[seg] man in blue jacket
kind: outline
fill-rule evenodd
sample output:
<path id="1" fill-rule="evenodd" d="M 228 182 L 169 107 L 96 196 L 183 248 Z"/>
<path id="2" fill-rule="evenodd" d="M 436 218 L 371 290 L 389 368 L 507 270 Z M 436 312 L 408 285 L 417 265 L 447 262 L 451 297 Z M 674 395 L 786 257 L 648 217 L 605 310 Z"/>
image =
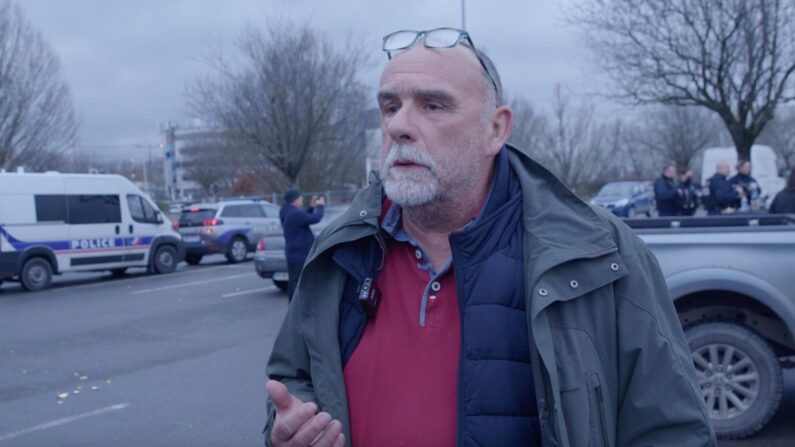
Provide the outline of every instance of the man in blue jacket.
<path id="1" fill-rule="evenodd" d="M 655 182 L 654 187 L 654 191 L 657 208 L 660 216 L 675 216 L 680 214 L 680 205 L 683 191 L 677 187 L 677 170 L 675 165 L 669 164 L 664 169 L 661 176 Z"/>
<path id="2" fill-rule="evenodd" d="M 309 226 L 318 222 L 323 218 L 325 201 L 323 197 L 313 197 L 309 211 L 303 211 L 304 198 L 297 189 L 290 189 L 285 192 L 284 203 L 280 211 L 280 218 L 284 233 L 285 241 L 285 252 L 288 268 L 289 281 L 288 286 L 288 299 L 291 301 L 305 261 L 315 239 L 314 234 Z"/>
<path id="3" fill-rule="evenodd" d="M 723 161 L 716 164 L 716 173 L 709 180 L 709 189 L 710 193 L 707 203 L 707 210 L 709 215 L 719 215 L 728 212 L 733 212 L 737 204 L 745 193 L 742 187 L 738 185 L 734 186 L 730 183 L 727 177 L 729 173 L 729 166 L 727 162 Z"/>

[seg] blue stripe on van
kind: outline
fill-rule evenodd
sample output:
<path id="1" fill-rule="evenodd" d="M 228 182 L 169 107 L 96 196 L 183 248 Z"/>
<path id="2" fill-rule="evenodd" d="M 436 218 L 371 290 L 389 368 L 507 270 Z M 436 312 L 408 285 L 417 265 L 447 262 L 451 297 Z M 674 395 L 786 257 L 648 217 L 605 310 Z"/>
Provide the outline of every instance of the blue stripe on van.
<path id="1" fill-rule="evenodd" d="M 32 246 L 42 246 L 47 247 L 55 251 L 63 251 L 72 250 L 72 240 L 40 241 L 34 242 L 27 242 L 17 239 L 10 234 L 4 227 L 0 226 L 0 235 L 4 236 L 15 250 L 20 251 L 24 250 Z M 143 237 L 135 237 L 113 238 L 115 247 L 122 248 L 125 246 L 150 246 L 155 238 L 152 236 L 145 236 Z M 82 239 L 74 239 L 77 240 L 84 240 Z"/>

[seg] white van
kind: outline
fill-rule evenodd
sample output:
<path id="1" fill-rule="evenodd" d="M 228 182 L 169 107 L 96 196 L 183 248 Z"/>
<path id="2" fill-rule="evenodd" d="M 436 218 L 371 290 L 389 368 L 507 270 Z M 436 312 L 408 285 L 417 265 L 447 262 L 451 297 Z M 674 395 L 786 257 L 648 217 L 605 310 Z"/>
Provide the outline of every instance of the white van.
<path id="1" fill-rule="evenodd" d="M 772 199 L 786 184 L 785 179 L 778 177 L 777 157 L 772 148 L 762 145 L 753 145 L 751 149 L 751 176 L 757 180 L 765 203 L 769 203 Z M 715 174 L 716 164 L 721 161 L 727 162 L 730 167 L 729 179 L 737 174 L 737 153 L 734 147 L 710 148 L 704 150 L 702 162 L 702 185 L 706 188 L 708 180 Z"/>
<path id="2" fill-rule="evenodd" d="M 31 291 L 44 289 L 51 283 L 52 275 L 72 271 L 109 271 L 121 276 L 128 267 L 146 267 L 154 273 L 171 273 L 184 255 L 180 236 L 172 227 L 171 223 L 157 208 L 150 198 L 126 178 L 116 175 L 42 173 L 0 173 L 0 284 L 4 280 L 19 280 L 24 288 Z"/>

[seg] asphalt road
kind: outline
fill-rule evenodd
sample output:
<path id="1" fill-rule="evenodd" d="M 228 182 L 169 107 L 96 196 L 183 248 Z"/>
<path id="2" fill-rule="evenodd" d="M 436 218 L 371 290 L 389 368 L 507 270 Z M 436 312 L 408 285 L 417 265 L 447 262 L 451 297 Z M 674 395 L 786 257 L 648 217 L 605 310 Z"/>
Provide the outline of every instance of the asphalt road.
<path id="1" fill-rule="evenodd" d="M 150 276 L 134 271 L 124 279 L 115 279 L 106 274 L 63 275 L 51 290 L 28 294 L 12 283 L 0 287 L 0 447 L 25 446 L 261 446 L 263 441 L 265 363 L 286 307 L 286 295 L 256 275 L 250 262 L 232 266 L 209 258 L 210 264 L 189 268 L 183 265 L 175 274 Z M 58 399 L 58 393 L 68 393 L 68 398 Z"/>
<path id="2" fill-rule="evenodd" d="M 198 267 L 181 266 L 176 274 L 151 276 L 135 270 L 120 280 L 105 274 L 63 275 L 47 292 L 27 293 L 14 283 L 0 286 L 0 447 L 25 446 L 261 446 L 265 414 L 264 401 L 265 364 L 286 307 L 286 295 L 255 274 L 251 262 L 231 266 L 221 257 L 211 257 Z M 795 370 L 785 371 L 785 396 L 778 414 L 766 428 L 750 440 L 720 442 L 720 447 L 781 447 L 795 444 Z"/>

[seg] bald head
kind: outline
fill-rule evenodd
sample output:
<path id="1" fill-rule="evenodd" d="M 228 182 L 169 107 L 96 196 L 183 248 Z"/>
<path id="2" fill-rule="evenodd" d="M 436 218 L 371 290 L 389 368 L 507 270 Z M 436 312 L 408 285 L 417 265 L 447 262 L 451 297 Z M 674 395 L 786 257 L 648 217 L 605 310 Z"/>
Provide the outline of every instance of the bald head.
<path id="1" fill-rule="evenodd" d="M 475 54 L 473 49 L 464 45 L 459 45 L 453 48 L 432 49 L 421 45 L 416 45 L 405 51 L 399 53 L 388 62 L 381 76 L 381 87 L 397 77 L 410 77 L 424 82 L 445 81 L 464 91 L 469 96 L 479 100 L 491 111 L 498 105 L 499 95 L 486 72 Z M 494 71 L 495 84 L 499 85 L 499 78 Z M 484 63 L 493 67 L 491 61 L 486 57 Z"/>
<path id="2" fill-rule="evenodd" d="M 725 161 L 721 161 L 716 164 L 716 172 L 717 172 L 725 176 L 728 176 L 730 172 L 729 163 Z"/>

